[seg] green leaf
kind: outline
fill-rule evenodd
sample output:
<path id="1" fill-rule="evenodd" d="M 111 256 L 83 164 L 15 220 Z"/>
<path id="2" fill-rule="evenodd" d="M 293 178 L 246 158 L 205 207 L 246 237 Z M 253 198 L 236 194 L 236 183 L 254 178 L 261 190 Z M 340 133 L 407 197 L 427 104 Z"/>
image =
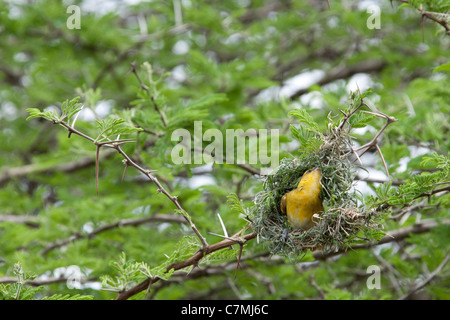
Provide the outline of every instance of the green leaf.
<path id="1" fill-rule="evenodd" d="M 422 161 L 420 165 L 427 168 L 433 168 L 433 167 L 437 168 L 444 169 L 449 172 L 450 168 L 450 152 L 447 156 L 441 155 L 435 152 L 433 152 L 431 156 L 424 156 Z"/>
<path id="2" fill-rule="evenodd" d="M 68 100 L 64 101 L 61 107 L 62 113 L 61 120 L 67 118 L 67 121 L 69 121 L 71 117 L 80 111 L 82 107 L 82 103 L 78 103 L 80 97 L 76 97 L 70 100 Z"/>
<path id="3" fill-rule="evenodd" d="M 299 121 L 300 123 L 304 123 L 311 127 L 306 129 L 313 131 L 317 133 L 321 133 L 320 132 L 319 126 L 309 114 L 306 110 L 302 109 L 295 109 L 291 111 L 287 114 L 296 117 Z"/>
<path id="4" fill-rule="evenodd" d="M 55 111 L 54 110 L 50 111 L 41 112 L 39 109 L 35 108 L 27 108 L 26 111 L 31 115 L 25 119 L 27 120 L 27 121 L 32 119 L 40 117 L 50 121 L 57 122 L 61 119 L 60 118 L 59 114 Z"/>
<path id="5" fill-rule="evenodd" d="M 368 123 L 372 121 L 376 116 L 371 114 L 367 114 L 362 112 L 358 112 L 348 119 L 350 120 L 348 120 L 352 128 L 361 128 L 366 127 Z"/>
<path id="6" fill-rule="evenodd" d="M 295 139 L 296 139 L 300 142 L 305 140 L 302 136 L 301 132 L 300 131 L 298 128 L 291 124 L 290 126 L 290 130 Z"/>
<path id="7" fill-rule="evenodd" d="M 118 292 L 124 290 L 142 276 L 139 269 L 140 265 L 132 260 L 128 260 L 124 251 L 119 257 L 118 261 L 114 261 L 110 262 L 111 267 L 115 270 L 116 273 L 114 277 L 107 275 L 101 276 L 102 286 L 107 290 L 116 291 Z"/>
<path id="8" fill-rule="evenodd" d="M 77 294 L 73 295 L 67 294 L 54 294 L 54 295 L 46 297 L 45 297 L 41 300 L 93 300 L 93 296 L 89 295 L 85 295 Z"/>
<path id="9" fill-rule="evenodd" d="M 434 69 L 433 68 L 433 72 L 439 72 L 443 71 L 446 72 L 450 72 L 450 62 L 448 62 L 439 66 Z"/>
<path id="10" fill-rule="evenodd" d="M 101 120 L 96 120 L 97 127 L 100 132 L 96 140 L 98 141 L 106 139 L 110 139 L 111 136 L 115 140 L 118 135 L 135 133 L 143 130 L 141 128 L 137 128 L 127 123 L 124 119 L 118 118 L 109 117 L 109 118 Z"/>
<path id="11" fill-rule="evenodd" d="M 406 7 L 410 7 L 412 6 L 408 3 L 404 3 L 402 4 L 398 7 L 399 9 L 402 8 Z"/>
<path id="12" fill-rule="evenodd" d="M 220 94 L 210 94 L 203 97 L 197 100 L 191 102 L 185 107 L 188 108 L 205 108 L 221 102 L 224 102 L 228 100 L 226 95 L 222 93 Z"/>
<path id="13" fill-rule="evenodd" d="M 81 110 L 82 105 L 78 102 L 80 98 L 76 97 L 70 100 L 65 100 L 62 104 L 61 108 L 62 114 L 60 115 L 55 110 L 41 112 L 38 108 L 29 108 L 25 110 L 31 115 L 25 119 L 30 120 L 34 118 L 41 117 L 50 121 L 56 122 L 60 122 L 66 119 L 69 121 L 72 116 L 73 116 Z"/>
<path id="14" fill-rule="evenodd" d="M 26 111 L 31 115 L 25 119 L 28 121 L 34 118 L 41 117 L 43 116 L 43 112 L 36 108 L 27 108 Z"/>
<path id="15" fill-rule="evenodd" d="M 227 98 L 225 94 L 209 94 L 197 100 L 192 101 L 185 105 L 179 105 L 176 109 L 172 110 L 172 113 L 169 119 L 169 123 L 166 130 L 172 130 L 185 127 L 187 125 L 191 125 L 195 121 L 201 120 L 206 118 L 210 113 L 208 108 L 222 102 L 227 101 Z"/>
<path id="16" fill-rule="evenodd" d="M 295 139 L 299 141 L 304 152 L 305 153 L 313 152 L 317 151 L 321 144 L 322 144 L 322 140 L 320 138 L 316 137 L 314 133 L 303 126 L 301 126 L 298 128 L 293 125 L 290 125 L 290 130 Z"/>
<path id="17" fill-rule="evenodd" d="M 152 268 L 147 264 L 143 262 L 139 262 L 138 265 L 139 271 L 143 273 L 146 276 L 151 279 L 155 279 L 158 278 L 164 280 L 169 280 L 173 273 L 174 273 L 174 269 L 167 270 L 166 265 L 166 263 L 162 265 L 155 267 Z"/>
<path id="18" fill-rule="evenodd" d="M 230 206 L 233 210 L 239 214 L 246 215 L 246 212 L 242 205 L 241 201 L 235 193 L 229 193 L 229 194 L 227 197 L 227 201 Z"/>

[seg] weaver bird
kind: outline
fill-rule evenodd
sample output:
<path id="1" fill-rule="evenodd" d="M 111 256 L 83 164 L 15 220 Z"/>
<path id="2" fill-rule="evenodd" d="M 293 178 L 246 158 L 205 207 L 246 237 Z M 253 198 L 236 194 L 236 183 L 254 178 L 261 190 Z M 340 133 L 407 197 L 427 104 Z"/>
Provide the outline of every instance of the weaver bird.
<path id="1" fill-rule="evenodd" d="M 282 197 L 280 207 L 282 212 L 286 214 L 290 223 L 294 229 L 298 229 L 307 230 L 316 224 L 311 220 L 314 214 L 324 211 L 323 205 L 320 198 L 320 194 L 322 187 L 320 182 L 321 178 L 321 172 L 319 168 L 315 168 L 306 171 L 303 175 L 296 189 L 293 190 L 287 193 Z"/>

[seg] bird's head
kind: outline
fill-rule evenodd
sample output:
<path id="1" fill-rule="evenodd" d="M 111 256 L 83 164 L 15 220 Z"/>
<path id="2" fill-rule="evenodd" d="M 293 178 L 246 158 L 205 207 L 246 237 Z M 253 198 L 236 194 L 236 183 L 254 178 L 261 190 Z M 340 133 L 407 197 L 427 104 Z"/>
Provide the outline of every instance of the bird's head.
<path id="1" fill-rule="evenodd" d="M 298 189 L 300 187 L 309 187 L 321 189 L 320 181 L 321 179 L 321 172 L 320 168 L 314 168 L 307 170 L 303 175 L 298 185 Z"/>

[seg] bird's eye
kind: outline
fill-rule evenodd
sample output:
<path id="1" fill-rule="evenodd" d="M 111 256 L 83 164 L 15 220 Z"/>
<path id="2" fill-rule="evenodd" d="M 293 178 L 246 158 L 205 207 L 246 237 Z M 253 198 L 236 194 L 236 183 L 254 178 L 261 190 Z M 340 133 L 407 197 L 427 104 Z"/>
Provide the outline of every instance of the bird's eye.
<path id="1" fill-rule="evenodd" d="M 310 169 L 305 172 L 306 174 L 312 172 L 314 170 Z"/>

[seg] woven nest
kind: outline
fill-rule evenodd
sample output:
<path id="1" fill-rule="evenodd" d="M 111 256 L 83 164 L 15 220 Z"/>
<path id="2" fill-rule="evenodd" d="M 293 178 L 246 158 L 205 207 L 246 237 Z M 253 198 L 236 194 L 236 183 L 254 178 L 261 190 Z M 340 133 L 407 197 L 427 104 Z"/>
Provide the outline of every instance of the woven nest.
<path id="1" fill-rule="evenodd" d="M 358 207 L 356 194 L 351 191 L 354 178 L 353 166 L 347 158 L 341 157 L 340 142 L 335 139 L 331 143 L 325 141 L 317 153 L 308 153 L 300 159 L 283 159 L 280 165 L 274 173 L 266 177 L 263 185 L 264 190 L 256 195 L 255 202 L 251 212 L 253 222 L 252 227 L 257 234 L 259 240 L 265 243 L 271 253 L 286 256 L 292 259 L 297 259 L 309 249 L 320 250 L 325 253 L 348 247 L 357 240 L 367 241 L 371 234 L 381 232 L 382 226 L 377 215 Z M 283 195 L 296 188 L 304 172 L 310 168 L 321 168 L 322 176 L 321 182 L 322 186 L 321 197 L 325 207 L 325 212 L 312 216 L 316 225 L 305 231 L 292 228 L 286 216 L 280 209 L 280 202 Z"/>

